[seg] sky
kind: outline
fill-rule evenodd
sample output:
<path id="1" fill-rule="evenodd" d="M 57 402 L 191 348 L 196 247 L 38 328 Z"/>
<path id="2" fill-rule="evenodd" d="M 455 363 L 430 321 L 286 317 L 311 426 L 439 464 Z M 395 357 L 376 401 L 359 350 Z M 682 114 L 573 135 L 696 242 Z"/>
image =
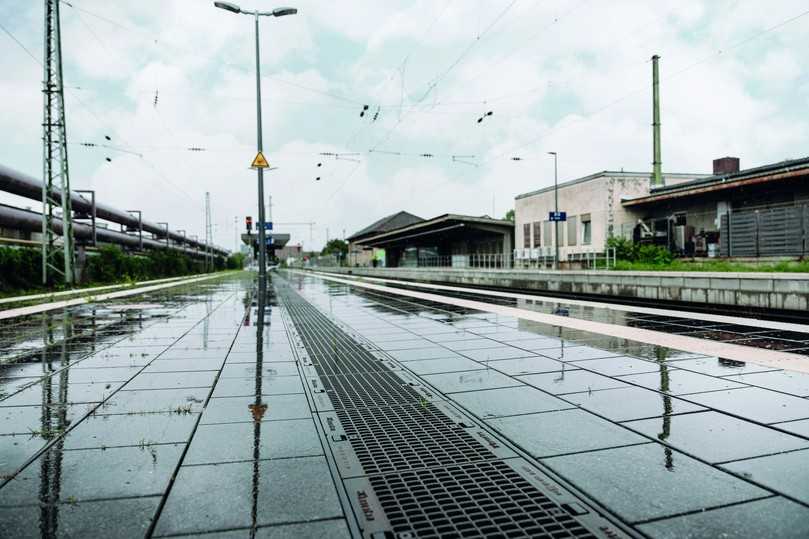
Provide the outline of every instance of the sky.
<path id="1" fill-rule="evenodd" d="M 447 213 L 502 216 L 512 207 L 515 195 L 553 184 L 552 150 L 558 153 L 560 182 L 604 170 L 650 171 L 652 158 L 651 55 L 660 54 L 663 171 L 709 174 L 712 158 L 738 155 L 743 168 L 809 155 L 809 74 L 801 58 L 809 48 L 809 7 L 804 0 L 544 0 L 349 0 L 338 2 L 287 0 L 300 11 L 294 16 L 260 19 L 261 78 L 265 155 L 274 168 L 264 175 L 275 228 L 308 250 L 321 248 L 327 238 L 345 237 L 384 216 L 402 210 L 427 218 Z M 253 18 L 218 10 L 208 0 L 70 0 L 61 3 L 65 90 L 72 189 L 95 189 L 98 200 L 122 209 L 141 209 L 145 219 L 203 236 L 204 194 L 210 192 L 215 243 L 232 249 L 248 214 L 257 220 L 256 172 L 248 168 L 256 152 L 255 42 Z M 0 0 L 0 95 L 0 163 L 37 177 L 41 175 L 43 1 Z M 0 193 L 0 202 L 39 209 L 38 203 Z M 244 0 L 243 9 L 271 10 L 279 5 L 262 0 Z"/>

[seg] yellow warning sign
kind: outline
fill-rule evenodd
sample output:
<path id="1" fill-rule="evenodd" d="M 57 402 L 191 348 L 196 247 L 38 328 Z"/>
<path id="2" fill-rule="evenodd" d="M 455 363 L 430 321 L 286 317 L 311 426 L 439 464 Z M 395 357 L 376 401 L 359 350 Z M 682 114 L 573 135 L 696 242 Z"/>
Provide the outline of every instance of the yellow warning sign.
<path id="1" fill-rule="evenodd" d="M 251 168 L 269 168 L 269 164 L 264 156 L 262 152 L 258 152 L 251 165 Z"/>

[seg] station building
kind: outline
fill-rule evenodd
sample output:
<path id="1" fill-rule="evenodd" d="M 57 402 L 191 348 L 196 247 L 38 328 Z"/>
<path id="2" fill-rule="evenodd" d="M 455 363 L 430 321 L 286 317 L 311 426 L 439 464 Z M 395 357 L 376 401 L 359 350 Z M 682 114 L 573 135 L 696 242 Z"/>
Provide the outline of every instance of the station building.
<path id="1" fill-rule="evenodd" d="M 621 201 L 622 210 L 645 225 L 635 231 L 635 240 L 644 241 L 651 237 L 656 243 L 666 245 L 675 253 L 690 256 L 757 257 L 800 257 L 809 255 L 809 158 L 793 159 L 741 171 L 739 159 L 733 156 L 714 160 L 714 175 L 654 189 L 647 193 L 630 197 Z"/>
<path id="2" fill-rule="evenodd" d="M 424 221 L 424 219 L 405 211 L 400 211 L 382 218 L 346 238 L 349 243 L 348 262 L 350 266 L 366 266 L 377 265 L 383 268 L 386 264 L 385 248 L 379 248 L 366 244 L 364 240 L 401 227 Z"/>
<path id="3" fill-rule="evenodd" d="M 642 197 L 649 194 L 651 189 L 651 174 L 647 172 L 604 171 L 558 184 L 559 211 L 567 212 L 566 221 L 558 223 L 560 255 L 560 260 L 577 260 L 593 253 L 603 253 L 608 238 L 612 236 L 623 236 L 631 239 L 637 223 L 637 213 L 622 204 L 625 199 Z M 535 259 L 539 257 L 553 257 L 555 252 L 555 223 L 549 220 L 549 214 L 555 210 L 555 189 L 552 185 L 538 190 L 518 195 L 515 199 L 515 259 Z M 664 173 L 662 177 L 665 186 L 676 185 L 705 175 L 698 174 Z"/>
<path id="4" fill-rule="evenodd" d="M 509 267 L 513 249 L 514 225 L 511 221 L 482 216 L 478 217 L 453 214 L 445 214 L 426 220 L 414 221 L 408 224 L 374 233 L 365 232 L 369 227 L 351 236 L 350 241 L 356 244 L 355 249 L 384 251 L 385 267 L 407 267 L 430 266 L 453 267 Z M 349 254 L 349 261 L 351 266 L 372 265 L 353 260 Z"/>

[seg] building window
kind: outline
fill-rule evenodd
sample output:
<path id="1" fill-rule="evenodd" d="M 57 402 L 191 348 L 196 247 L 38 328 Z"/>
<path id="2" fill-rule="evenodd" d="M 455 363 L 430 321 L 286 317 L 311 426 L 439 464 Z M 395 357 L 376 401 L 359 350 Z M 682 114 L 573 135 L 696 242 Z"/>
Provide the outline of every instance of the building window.
<path id="1" fill-rule="evenodd" d="M 530 223 L 525 223 L 523 226 L 523 248 L 531 248 L 531 236 L 530 238 L 531 231 L 531 227 Z"/>
<path id="2" fill-rule="evenodd" d="M 577 244 L 578 220 L 578 216 L 568 217 L 567 226 L 567 246 L 574 246 Z"/>
<path id="3" fill-rule="evenodd" d="M 548 220 L 543 222 L 543 236 L 544 246 L 549 247 L 553 245 L 552 234 L 552 222 Z"/>
<path id="4" fill-rule="evenodd" d="M 533 222 L 532 226 L 533 230 L 533 238 L 532 247 L 536 248 L 541 246 L 541 222 L 537 221 L 538 222 Z"/>
<path id="5" fill-rule="evenodd" d="M 592 226 L 590 214 L 585 214 L 581 216 L 582 236 L 582 245 L 590 245 L 592 241 Z"/>

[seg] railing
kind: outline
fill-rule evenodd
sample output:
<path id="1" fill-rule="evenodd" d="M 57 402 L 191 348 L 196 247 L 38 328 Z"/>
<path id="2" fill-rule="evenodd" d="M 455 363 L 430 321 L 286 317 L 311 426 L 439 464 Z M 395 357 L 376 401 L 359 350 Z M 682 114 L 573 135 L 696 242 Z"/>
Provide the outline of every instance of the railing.
<path id="1" fill-rule="evenodd" d="M 487 269 L 550 269 L 554 267 L 555 251 L 551 248 L 537 248 L 533 249 L 515 249 L 512 254 L 494 253 L 479 253 L 460 255 L 422 256 L 417 259 L 413 258 L 403 259 L 398 267 L 407 268 L 423 267 L 428 268 L 464 268 Z M 615 248 L 607 248 L 602 251 L 593 250 L 576 253 L 569 253 L 563 262 L 566 267 L 579 266 L 583 269 L 608 269 L 615 266 L 616 257 Z M 312 257 L 306 265 L 314 267 L 333 267 L 338 265 L 336 257 L 331 256 Z"/>

